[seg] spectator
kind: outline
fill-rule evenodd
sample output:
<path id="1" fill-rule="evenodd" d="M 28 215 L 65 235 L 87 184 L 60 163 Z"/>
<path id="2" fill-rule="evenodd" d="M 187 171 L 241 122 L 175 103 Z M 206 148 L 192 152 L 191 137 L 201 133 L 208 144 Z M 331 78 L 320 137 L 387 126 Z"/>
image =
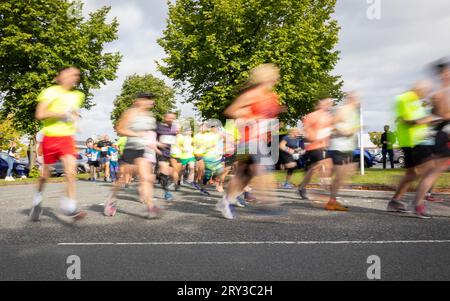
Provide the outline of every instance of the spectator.
<path id="1" fill-rule="evenodd" d="M 8 164 L 8 168 L 7 173 L 5 179 L 5 181 L 15 181 L 15 180 L 12 176 L 13 171 L 14 163 L 17 158 L 17 150 L 16 148 L 17 146 L 15 141 L 11 141 L 10 144 L 10 146 L 7 151 L 7 156 L 4 157 L 5 160 Z"/>
<path id="2" fill-rule="evenodd" d="M 394 133 L 390 131 L 389 132 L 390 128 L 387 124 L 384 127 L 384 132 L 381 136 L 383 165 L 383 168 L 386 169 L 386 158 L 388 154 L 389 156 L 390 163 L 392 170 L 394 167 L 394 155 L 393 146 L 395 142 L 396 138 Z"/>

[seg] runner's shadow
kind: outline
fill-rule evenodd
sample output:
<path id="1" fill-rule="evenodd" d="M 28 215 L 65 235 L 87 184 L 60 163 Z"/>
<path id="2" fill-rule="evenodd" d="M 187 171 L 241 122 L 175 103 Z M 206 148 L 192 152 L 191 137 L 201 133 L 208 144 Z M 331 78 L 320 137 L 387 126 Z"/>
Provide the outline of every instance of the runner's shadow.
<path id="1" fill-rule="evenodd" d="M 57 222 L 69 228 L 74 228 L 76 227 L 76 223 L 72 223 L 67 221 L 62 218 L 61 219 L 62 214 L 56 214 L 53 208 L 47 207 L 42 207 L 42 216 L 44 216 L 48 217 Z M 31 210 L 32 209 L 24 209 L 19 212 L 23 215 L 25 215 L 29 217 Z M 34 222 L 29 220 L 29 218 L 28 218 L 28 222 L 34 224 L 41 222 Z"/>

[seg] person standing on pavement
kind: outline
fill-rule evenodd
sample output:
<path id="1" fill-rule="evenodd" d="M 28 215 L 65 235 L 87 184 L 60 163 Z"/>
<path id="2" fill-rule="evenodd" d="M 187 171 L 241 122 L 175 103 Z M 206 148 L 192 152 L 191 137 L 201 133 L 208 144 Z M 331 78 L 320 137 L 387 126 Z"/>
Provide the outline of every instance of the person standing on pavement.
<path id="1" fill-rule="evenodd" d="M 5 179 L 5 181 L 15 181 L 14 177 L 12 176 L 13 174 L 13 169 L 15 161 L 17 158 L 17 145 L 15 141 L 11 141 L 10 144 L 10 146 L 7 151 L 7 156 L 2 157 L 6 160 L 6 161 L 8 165 L 7 173 Z"/>
<path id="2" fill-rule="evenodd" d="M 393 132 L 389 131 L 390 129 L 389 125 L 385 125 L 383 134 L 381 135 L 382 151 L 383 165 L 383 169 L 386 169 L 386 158 L 388 154 L 390 163 L 392 170 L 394 167 L 394 155 L 393 146 L 395 142 L 395 135 Z"/>
<path id="3" fill-rule="evenodd" d="M 73 67 L 68 67 L 59 72 L 56 79 L 57 84 L 42 91 L 38 98 L 38 103 L 35 115 L 36 119 L 41 120 L 43 124 L 42 132 L 43 134 L 42 146 L 44 162 L 43 171 L 38 184 L 38 188 L 32 202 L 33 207 L 30 213 L 30 219 L 33 221 L 38 221 L 42 212 L 42 208 L 43 192 L 45 184 L 50 176 L 50 165 L 55 163 L 59 160 L 62 162 L 66 179 L 66 196 L 61 201 L 60 205 L 63 213 L 73 221 L 76 221 L 85 217 L 87 212 L 78 209 L 75 201 L 76 193 L 76 173 L 77 175 L 75 141 L 73 136 L 76 134 L 76 121 L 79 117 L 79 111 L 84 101 L 85 97 L 82 92 L 75 90 L 80 81 L 80 69 Z"/>

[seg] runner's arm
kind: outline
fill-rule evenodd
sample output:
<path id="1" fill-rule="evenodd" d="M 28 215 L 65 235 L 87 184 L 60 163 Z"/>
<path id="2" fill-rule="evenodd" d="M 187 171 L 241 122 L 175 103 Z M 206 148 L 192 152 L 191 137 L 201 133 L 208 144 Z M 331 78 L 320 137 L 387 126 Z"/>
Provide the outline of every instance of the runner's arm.
<path id="1" fill-rule="evenodd" d="M 49 110 L 48 109 L 49 106 L 51 102 L 52 101 L 47 99 L 38 103 L 35 114 L 35 118 L 39 120 L 47 119 L 52 118 L 58 119 L 62 119 L 66 117 L 66 112 L 53 112 Z"/>

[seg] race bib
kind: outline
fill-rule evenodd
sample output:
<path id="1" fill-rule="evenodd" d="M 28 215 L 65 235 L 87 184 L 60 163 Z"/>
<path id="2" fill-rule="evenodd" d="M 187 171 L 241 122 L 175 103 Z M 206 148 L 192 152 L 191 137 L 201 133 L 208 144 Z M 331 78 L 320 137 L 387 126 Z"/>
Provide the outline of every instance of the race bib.
<path id="1" fill-rule="evenodd" d="M 116 152 L 112 152 L 111 155 L 111 161 L 118 161 L 118 153 Z"/>
<path id="2" fill-rule="evenodd" d="M 95 153 L 91 153 L 91 161 L 97 161 L 98 154 L 96 151 Z"/>
<path id="3" fill-rule="evenodd" d="M 108 147 L 102 147 L 101 150 L 103 152 L 107 152 L 108 151 Z"/>
<path id="4" fill-rule="evenodd" d="M 172 145 L 176 143 L 176 136 L 172 135 L 161 135 L 159 138 L 159 140 L 160 142 L 165 144 Z"/>

